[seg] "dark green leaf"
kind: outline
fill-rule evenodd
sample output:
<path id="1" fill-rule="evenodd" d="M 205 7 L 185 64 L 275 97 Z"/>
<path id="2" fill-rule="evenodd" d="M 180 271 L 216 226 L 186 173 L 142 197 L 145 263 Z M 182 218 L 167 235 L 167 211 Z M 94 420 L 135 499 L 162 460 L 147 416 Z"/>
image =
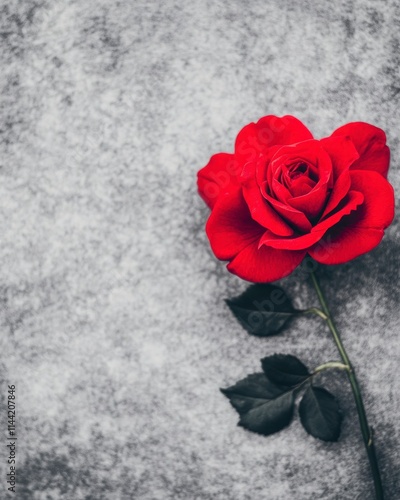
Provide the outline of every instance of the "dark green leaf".
<path id="1" fill-rule="evenodd" d="M 274 355 L 266 357 L 261 360 L 263 370 L 268 379 L 274 384 L 285 387 L 293 387 L 305 381 L 310 375 L 306 366 L 297 358 L 291 355 L 275 354 Z"/>
<path id="2" fill-rule="evenodd" d="M 323 388 L 310 386 L 305 393 L 299 405 L 299 413 L 302 424 L 306 431 L 314 437 L 318 438 L 325 441 L 337 441 L 339 437 L 341 428 L 341 422 L 342 418 L 338 404 L 334 396 Z"/>
<path id="3" fill-rule="evenodd" d="M 286 389 L 279 388 L 269 381 L 263 373 L 255 373 L 248 376 L 227 389 L 221 389 L 222 393 L 229 398 L 232 405 L 238 412 L 240 415 L 255 407 L 263 400 L 268 399 L 272 399 L 283 393 Z"/>
<path id="4" fill-rule="evenodd" d="M 227 304 L 235 316 L 248 333 L 257 336 L 268 336 L 278 333 L 292 317 L 299 312 L 294 308 L 290 300 L 282 288 L 269 284 L 256 284 L 251 286 L 242 294 L 235 298 L 226 300 Z"/>
<path id="5" fill-rule="evenodd" d="M 220 390 L 230 401 L 232 405 L 238 412 L 240 416 L 239 425 L 251 431 L 264 435 L 268 435 L 277 432 L 289 424 L 293 416 L 294 402 L 294 391 L 280 388 L 277 387 L 268 380 L 262 372 L 248 376 L 231 387 Z"/>
<path id="6" fill-rule="evenodd" d="M 257 406 L 240 417 L 239 425 L 251 431 L 264 435 L 269 435 L 277 432 L 289 425 L 293 417 L 294 403 L 294 396 L 293 391 L 284 393 L 273 400 L 265 400 L 264 404 Z"/>

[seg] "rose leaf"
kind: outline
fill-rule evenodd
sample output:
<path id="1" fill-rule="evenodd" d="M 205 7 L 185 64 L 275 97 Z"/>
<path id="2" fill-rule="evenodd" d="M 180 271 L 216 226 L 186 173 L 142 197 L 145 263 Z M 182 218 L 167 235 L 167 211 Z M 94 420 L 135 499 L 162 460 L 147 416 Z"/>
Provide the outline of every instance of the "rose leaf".
<path id="1" fill-rule="evenodd" d="M 276 354 L 263 358 L 261 362 L 263 370 L 266 376 L 273 384 L 284 387 L 293 387 L 306 381 L 311 375 L 305 365 L 297 358 L 295 356 L 283 354 Z"/>
<path id="2" fill-rule="evenodd" d="M 323 388 L 310 386 L 304 394 L 299 406 L 299 412 L 302 425 L 309 434 L 316 438 L 326 441 L 337 441 L 340 436 L 342 416 L 337 401 L 333 395 Z"/>
<path id="3" fill-rule="evenodd" d="M 277 334 L 286 324 L 292 317 L 300 313 L 293 306 L 289 298 L 281 287 L 269 284 L 256 284 L 251 286 L 243 293 L 239 296 L 231 299 L 227 299 L 226 303 L 242 326 L 249 334 L 257 336 L 267 336 Z"/>
<path id="4" fill-rule="evenodd" d="M 243 427 L 253 432 L 267 436 L 279 431 L 288 425 L 292 420 L 294 408 L 294 389 L 285 389 L 277 387 L 268 380 L 263 373 L 257 373 L 248 376 L 227 389 L 221 389 L 221 392 L 229 399 L 232 406 L 236 409 L 240 416 L 238 425 Z"/>

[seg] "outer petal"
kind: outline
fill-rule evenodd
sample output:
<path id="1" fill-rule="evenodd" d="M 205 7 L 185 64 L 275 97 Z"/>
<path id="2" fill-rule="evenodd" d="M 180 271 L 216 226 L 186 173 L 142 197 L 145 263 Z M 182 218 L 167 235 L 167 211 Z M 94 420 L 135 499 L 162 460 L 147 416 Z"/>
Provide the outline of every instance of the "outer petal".
<path id="1" fill-rule="evenodd" d="M 282 278 L 290 274 L 302 261 L 307 251 L 294 251 L 278 250 L 267 247 L 258 248 L 258 243 L 254 242 L 246 247 L 229 263 L 227 267 L 229 271 L 243 279 L 253 282 L 261 283 L 274 281 Z"/>
<path id="2" fill-rule="evenodd" d="M 394 197 L 393 188 L 379 173 L 371 171 L 351 171 L 352 186 L 364 193 L 364 203 L 352 214 L 342 219 L 340 223 L 330 229 L 325 235 L 308 253 L 319 262 L 327 264 L 341 264 L 359 256 L 371 250 L 379 244 L 383 237 L 385 228 L 390 224 L 394 216 Z"/>
<path id="3" fill-rule="evenodd" d="M 247 205 L 244 199 L 240 187 L 232 192 L 221 196 L 215 205 L 206 225 L 206 232 L 209 239 L 211 247 L 216 257 L 222 260 L 229 260 L 249 245 L 256 241 L 256 247 L 259 239 L 265 230 L 251 218 Z"/>
<path id="4" fill-rule="evenodd" d="M 201 196 L 210 208 L 214 206 L 219 197 L 223 194 L 229 192 L 238 185 L 237 177 L 241 171 L 241 165 L 233 154 L 220 153 L 212 156 L 208 164 L 198 172 L 198 189 Z"/>
<path id="5" fill-rule="evenodd" d="M 331 137 L 321 139 L 320 143 L 323 148 L 329 155 L 331 159 L 334 178 L 335 182 L 341 174 L 349 169 L 350 166 L 359 158 L 359 154 L 352 140 L 346 136 L 336 136 L 332 135 Z"/>
<path id="6" fill-rule="evenodd" d="M 271 146 L 283 144 L 290 144 L 314 138 L 311 133 L 297 118 L 289 115 L 280 117 L 269 115 L 262 118 L 256 123 L 251 123 L 243 128 L 238 135 L 235 144 L 235 152 L 238 158 L 244 162 L 253 161 L 258 157 L 259 153 L 263 153 Z"/>
<path id="7" fill-rule="evenodd" d="M 390 151 L 386 144 L 386 136 L 383 130 L 367 123 L 361 122 L 355 122 L 344 125 L 333 132 L 332 136 L 348 136 L 354 144 L 359 154 L 360 158 L 354 162 L 351 169 L 364 170 L 370 170 L 378 172 L 386 178 L 389 166 L 390 158 Z"/>
<path id="8" fill-rule="evenodd" d="M 381 229 L 377 229 L 354 227 L 346 227 L 344 228 L 334 228 L 330 231 L 313 247 L 308 252 L 315 260 L 321 263 L 331 265 L 338 264 L 342 264 L 370 251 L 380 243 L 385 232 Z"/>
<path id="9" fill-rule="evenodd" d="M 330 157 L 332 162 L 333 178 L 333 188 L 323 213 L 322 218 L 335 209 L 347 194 L 351 185 L 349 170 L 350 166 L 360 157 L 353 143 L 349 137 L 342 136 L 332 137 L 321 139 L 321 144 Z"/>
<path id="10" fill-rule="evenodd" d="M 359 208 L 352 219 L 353 225 L 358 227 L 384 229 L 390 225 L 394 217 L 394 208 L 395 204 L 393 187 L 381 175 L 376 172 L 370 171 L 353 171 L 350 173 L 351 177 L 352 189 L 362 192 L 364 196 L 364 202 Z"/>

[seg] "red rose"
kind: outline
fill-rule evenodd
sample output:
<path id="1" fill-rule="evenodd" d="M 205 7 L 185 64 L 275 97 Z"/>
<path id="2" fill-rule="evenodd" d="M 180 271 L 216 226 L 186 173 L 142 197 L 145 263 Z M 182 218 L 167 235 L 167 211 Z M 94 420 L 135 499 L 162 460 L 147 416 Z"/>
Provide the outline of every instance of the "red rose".
<path id="1" fill-rule="evenodd" d="M 326 264 L 341 264 L 369 251 L 379 244 L 394 215 L 394 197 L 393 188 L 386 179 L 390 156 L 383 130 L 369 124 L 360 122 L 350 123 L 339 128 L 329 137 L 319 140 L 314 139 L 309 130 L 297 119 L 291 116 L 267 116 L 242 128 L 236 140 L 234 154 L 221 153 L 212 156 L 207 166 L 198 172 L 199 193 L 212 210 L 206 228 L 212 249 L 218 259 L 229 261 L 228 270 L 242 278 L 254 282 L 270 282 L 290 274 L 301 262 L 307 253 L 317 261 Z"/>

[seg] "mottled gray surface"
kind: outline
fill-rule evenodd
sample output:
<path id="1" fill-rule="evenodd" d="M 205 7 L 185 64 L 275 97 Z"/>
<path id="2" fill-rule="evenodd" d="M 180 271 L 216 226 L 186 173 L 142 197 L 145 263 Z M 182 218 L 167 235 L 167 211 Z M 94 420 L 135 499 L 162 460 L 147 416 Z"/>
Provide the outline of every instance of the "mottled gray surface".
<path id="1" fill-rule="evenodd" d="M 313 366 L 338 355 L 326 330 L 319 320 L 299 319 L 285 335 L 263 340 L 248 337 L 224 306 L 223 298 L 237 294 L 247 285 L 228 273 L 211 254 L 203 228 L 208 212 L 196 193 L 195 174 L 215 151 L 231 151 L 236 133 L 245 124 L 267 114 L 295 114 L 320 138 L 347 121 L 365 120 L 386 129 L 392 153 L 391 183 L 400 190 L 400 42 L 400 7 L 397 1 L 362 0 L 354 2 L 275 1 L 223 2 L 72 0 L 45 2 L 7 0 L 1 4 L 0 187 L 0 283 L 2 436 L 5 430 L 6 383 L 17 384 L 18 397 L 18 499 L 155 500 L 335 500 L 372 499 L 369 471 L 350 392 L 342 374 L 329 386 L 338 393 L 345 416 L 341 441 L 328 445 L 306 436 L 297 418 L 287 430 L 266 439 L 236 427 L 237 417 L 218 389 L 259 368 L 259 358 L 277 351 L 293 353 Z M 359 375 L 367 409 L 375 429 L 378 453 L 388 499 L 400 499 L 399 362 L 399 234 L 396 220 L 378 249 L 346 265 L 321 271 L 321 278 Z M 307 277 L 298 272 L 283 281 L 299 307 L 316 303 Z M 5 498 L 5 446 L 1 445 L 1 498 Z"/>

